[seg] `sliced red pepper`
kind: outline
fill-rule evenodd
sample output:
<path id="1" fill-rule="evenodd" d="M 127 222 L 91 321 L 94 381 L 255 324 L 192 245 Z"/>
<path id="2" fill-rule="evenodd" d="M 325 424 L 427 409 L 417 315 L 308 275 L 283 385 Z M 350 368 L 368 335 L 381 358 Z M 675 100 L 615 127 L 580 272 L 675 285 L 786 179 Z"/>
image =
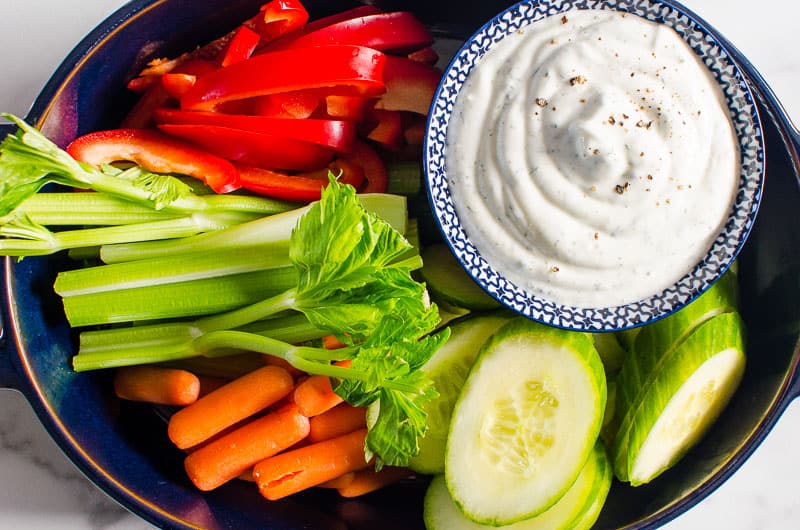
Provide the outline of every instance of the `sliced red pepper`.
<path id="1" fill-rule="evenodd" d="M 374 122 L 375 124 L 369 131 L 366 136 L 369 139 L 377 142 L 391 150 L 396 150 L 403 146 L 404 140 L 401 113 L 398 111 L 392 111 L 371 109 L 368 114 L 367 123 Z"/>
<path id="2" fill-rule="evenodd" d="M 355 94 L 368 97 L 377 96 L 384 92 L 383 71 L 386 57 L 381 52 L 368 48 L 355 46 L 335 45 L 277 51 L 254 56 L 247 60 L 210 73 L 201 77 L 190 91 L 181 98 L 181 106 L 188 110 L 212 110 L 218 105 L 224 102 L 271 94 L 305 89 L 333 87 L 351 89 Z"/>
<path id="3" fill-rule="evenodd" d="M 358 96 L 338 95 L 328 95 L 325 98 L 326 114 L 331 117 L 355 121 L 363 119 L 370 102 L 368 98 Z"/>
<path id="4" fill-rule="evenodd" d="M 333 24 L 348 20 L 382 13 L 382 10 L 372 5 L 364 5 L 343 11 L 321 18 L 309 22 L 303 27 L 304 32 L 311 32 Z"/>
<path id="5" fill-rule="evenodd" d="M 426 131 L 426 120 L 424 117 L 414 114 L 405 114 L 403 122 L 403 135 L 407 144 L 413 146 L 420 146 L 423 144 Z"/>
<path id="6" fill-rule="evenodd" d="M 276 94 L 272 94 L 255 98 L 254 109 L 255 114 L 276 118 L 287 118 L 302 119 L 309 118 L 320 105 L 320 96 L 315 93 L 304 91 L 295 91 Z"/>
<path id="7" fill-rule="evenodd" d="M 160 76 L 152 75 L 146 75 L 133 78 L 127 83 L 126 87 L 130 90 L 134 92 L 144 92 L 146 89 L 159 82 Z"/>
<path id="8" fill-rule="evenodd" d="M 431 47 L 425 47 L 410 53 L 406 56 L 411 60 L 419 62 L 433 66 L 438 62 L 439 56 L 437 52 Z"/>
<path id="9" fill-rule="evenodd" d="M 386 91 L 378 100 L 375 105 L 375 109 L 409 111 L 424 115 L 428 113 L 433 97 L 441 77 L 439 70 L 426 64 L 409 59 L 405 57 L 386 56 L 386 64 L 384 76 Z"/>
<path id="10" fill-rule="evenodd" d="M 362 168 L 364 172 L 364 176 L 367 183 L 360 191 L 363 193 L 385 193 L 388 185 L 388 177 L 386 167 L 384 162 L 380 155 L 371 146 L 364 142 L 356 140 L 350 153 L 341 156 L 341 159 L 354 164 Z"/>
<path id="11" fill-rule="evenodd" d="M 153 125 L 152 114 L 156 109 L 165 105 L 172 100 L 171 90 L 178 90 L 176 86 L 165 87 L 162 74 L 151 76 L 157 81 L 147 88 L 137 102 L 119 125 L 123 128 L 141 128 Z M 168 73 L 178 73 L 195 76 L 200 76 L 218 68 L 210 61 L 202 59 L 186 59 L 179 63 L 175 63 L 171 65 Z M 159 62 L 160 66 L 173 61 Z M 168 86 L 175 79 L 167 81 Z M 162 78 L 160 83 L 158 78 Z"/>
<path id="12" fill-rule="evenodd" d="M 364 178 L 364 172 L 359 166 L 340 159 L 331 162 L 326 169 L 293 175 L 249 166 L 238 165 L 242 187 L 257 194 L 279 199 L 297 202 L 308 202 L 320 199 L 321 191 L 328 183 L 328 171 L 332 172 L 339 177 L 339 182 L 350 184 L 357 189 L 361 186 Z"/>
<path id="13" fill-rule="evenodd" d="M 183 138 L 199 145 L 216 155 L 245 164 L 264 168 L 305 171 L 317 169 L 329 163 L 334 154 L 334 150 L 326 147 L 285 137 L 250 131 L 212 125 L 172 124 L 164 124 L 157 127 L 168 134 Z"/>
<path id="14" fill-rule="evenodd" d="M 97 166 L 118 161 L 131 161 L 150 171 L 161 173 L 177 173 L 194 177 L 204 182 L 218 193 L 226 193 L 239 188 L 239 175 L 237 169 L 229 161 L 204 151 L 184 141 L 151 129 L 117 129 L 91 133 L 77 138 L 67 148 L 67 152 L 78 161 Z"/>
<path id="15" fill-rule="evenodd" d="M 309 18 L 309 14 L 303 5 L 297 0 L 273 0 L 263 5 L 260 10 L 260 15 L 257 19 L 256 27 L 264 41 L 271 41 L 278 37 L 299 29 L 305 25 Z"/>
<path id="16" fill-rule="evenodd" d="M 253 54 L 261 39 L 261 35 L 252 30 L 246 26 L 240 26 L 228 44 L 221 62 L 221 66 L 224 67 L 246 60 Z"/>
<path id="17" fill-rule="evenodd" d="M 195 84 L 197 77 L 191 74 L 177 73 L 168 73 L 161 76 L 161 84 L 170 96 L 175 99 L 179 99 Z"/>
<path id="18" fill-rule="evenodd" d="M 213 112 L 195 111 L 185 111 L 167 108 L 156 109 L 154 117 L 158 124 L 179 124 L 212 125 L 280 136 L 324 146 L 340 151 L 349 151 L 355 138 L 356 126 L 353 122 L 338 120 L 306 119 L 285 119 L 260 116 L 225 114 Z"/>
<path id="19" fill-rule="evenodd" d="M 428 28 L 407 10 L 369 15 L 337 22 L 313 31 L 307 29 L 273 43 L 266 49 L 275 50 L 337 44 L 345 44 L 363 46 L 383 51 L 393 51 L 408 52 L 431 45 L 434 39 Z"/>

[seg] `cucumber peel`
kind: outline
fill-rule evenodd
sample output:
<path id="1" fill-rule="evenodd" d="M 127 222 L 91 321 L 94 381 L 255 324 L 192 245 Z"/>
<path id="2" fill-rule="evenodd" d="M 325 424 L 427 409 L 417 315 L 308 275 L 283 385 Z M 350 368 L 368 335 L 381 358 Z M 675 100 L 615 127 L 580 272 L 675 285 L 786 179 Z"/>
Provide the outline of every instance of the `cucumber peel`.
<path id="1" fill-rule="evenodd" d="M 606 404 L 606 381 L 603 367 L 590 335 L 566 331 L 541 325 L 518 316 L 495 332 L 483 347 L 471 370 L 454 409 L 447 441 L 445 468 L 446 484 L 456 505 L 474 522 L 491 525 L 505 525 L 543 513 L 560 499 L 574 482 L 592 451 L 598 437 Z"/>
<path id="2" fill-rule="evenodd" d="M 426 404 L 425 408 L 428 415 L 428 429 L 419 442 L 420 449 L 418 455 L 411 458 L 408 466 L 417 473 L 435 474 L 444 473 L 445 450 L 451 415 L 461 389 L 481 347 L 489 337 L 511 318 L 511 314 L 501 313 L 467 318 L 451 325 L 451 335 L 447 342 L 439 348 L 422 368 L 433 381 L 439 396 Z"/>
<path id="3" fill-rule="evenodd" d="M 628 482 L 627 460 L 630 443 L 629 438 L 638 410 L 643 405 L 643 398 L 671 358 L 672 354 L 696 328 L 717 315 L 736 311 L 738 294 L 735 274 L 726 274 L 716 284 L 690 304 L 681 310 L 661 320 L 644 327 L 637 334 L 629 355 L 625 359 L 619 372 L 616 393 L 616 408 L 619 426 L 614 439 L 612 454 L 615 473 L 620 480 Z"/>
<path id="4" fill-rule="evenodd" d="M 634 486 L 647 483 L 677 462 L 704 434 L 726 405 L 741 381 L 745 364 L 743 326 L 738 313 L 725 313 L 711 319 L 700 326 L 677 348 L 673 351 L 657 375 L 632 419 L 627 454 L 621 474 Z"/>
<path id="5" fill-rule="evenodd" d="M 575 481 L 557 503 L 540 515 L 502 527 L 509 530 L 575 530 L 581 528 L 590 528 L 596 520 L 610 488 L 612 477 L 611 467 L 603 444 L 597 443 Z M 474 522 L 461 512 L 448 492 L 444 476 L 438 475 L 432 480 L 426 493 L 424 504 L 424 521 L 428 530 L 477 530 L 490 529 L 495 527 Z"/>

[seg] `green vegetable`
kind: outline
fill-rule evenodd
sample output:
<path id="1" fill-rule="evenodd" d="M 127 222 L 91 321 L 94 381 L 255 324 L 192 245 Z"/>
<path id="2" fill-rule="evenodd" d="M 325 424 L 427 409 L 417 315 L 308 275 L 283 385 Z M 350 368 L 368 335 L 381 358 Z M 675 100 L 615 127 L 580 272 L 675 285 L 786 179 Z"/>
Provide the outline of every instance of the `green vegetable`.
<path id="1" fill-rule="evenodd" d="M 279 294 L 247 306 L 186 322 L 135 326 L 128 328 L 88 331 L 81 334 L 81 347 L 72 364 L 78 370 L 167 361 L 202 355 L 227 355 L 245 350 L 279 356 L 304 372 L 329 376 L 339 381 L 334 390 L 352 405 L 366 406 L 379 401 L 380 414 L 367 436 L 366 454 L 378 456 L 378 465 L 407 465 L 409 458 L 418 452 L 418 439 L 427 429 L 425 405 L 436 396 L 432 383 L 420 369 L 448 337 L 449 329 L 430 335 L 439 322 L 437 307 L 428 303 L 425 287 L 412 279 L 410 273 L 419 260 L 406 257 L 411 245 L 389 224 L 363 208 L 353 188 L 331 180 L 320 201 L 312 205 L 300 219 L 291 235 L 288 257 L 298 273 L 295 286 Z M 335 334 L 349 346 L 336 350 L 296 345 L 244 329 L 272 316 L 296 311 L 302 313 L 316 329 Z M 351 359 L 350 367 L 335 366 L 331 362 Z"/>
<path id="2" fill-rule="evenodd" d="M 575 481 L 566 492 L 551 508 L 537 516 L 501 527 L 508 530 L 582 530 L 591 528 L 600 513 L 598 507 L 603 505 L 611 485 L 612 475 L 610 466 L 603 444 L 597 443 Z M 448 492 L 444 478 L 441 474 L 432 480 L 425 497 L 424 506 L 424 520 L 428 530 L 476 530 L 496 528 L 492 526 L 474 522 L 461 512 Z"/>
<path id="3" fill-rule="evenodd" d="M 686 307 L 668 317 L 644 327 L 637 335 L 634 343 L 619 372 L 616 399 L 617 416 L 619 420 L 619 426 L 611 452 L 613 459 L 615 473 L 619 479 L 625 481 L 629 480 L 627 463 L 630 446 L 630 434 L 639 409 L 645 404 L 644 395 L 649 392 L 655 380 L 663 371 L 673 352 L 698 326 L 717 315 L 734 311 L 737 307 L 737 293 L 736 276 L 732 274 L 726 274 L 706 292 Z"/>
<path id="4" fill-rule="evenodd" d="M 646 389 L 634 408 L 628 411 L 630 428 L 626 450 L 615 459 L 617 476 L 635 486 L 647 483 L 677 462 L 680 457 L 696 443 L 722 411 L 740 382 L 745 364 L 742 322 L 737 312 L 719 314 L 701 324 L 677 347 L 667 351 L 657 361 L 657 367 L 652 364 L 652 358 L 633 357 L 639 377 L 631 377 L 626 382 Z M 650 379 L 649 386 L 643 383 Z"/>
<path id="5" fill-rule="evenodd" d="M 492 334 L 510 319 L 510 314 L 483 315 L 465 319 L 450 326 L 451 334 L 447 343 L 438 349 L 422 369 L 433 381 L 439 396 L 428 404 L 429 429 L 420 441 L 420 450 L 418 455 L 411 459 L 409 465 L 415 471 L 428 474 L 444 473 L 445 450 L 451 415 L 463 385 L 481 347 Z"/>
<path id="6" fill-rule="evenodd" d="M 505 525 L 540 514 L 555 504 L 575 481 L 597 440 L 606 403 L 606 382 L 602 365 L 590 335 L 566 331 L 541 325 L 518 316 L 495 332 L 483 347 L 471 370 L 454 409 L 447 441 L 445 472 L 447 486 L 456 504 L 472 521 L 490 525 Z"/>

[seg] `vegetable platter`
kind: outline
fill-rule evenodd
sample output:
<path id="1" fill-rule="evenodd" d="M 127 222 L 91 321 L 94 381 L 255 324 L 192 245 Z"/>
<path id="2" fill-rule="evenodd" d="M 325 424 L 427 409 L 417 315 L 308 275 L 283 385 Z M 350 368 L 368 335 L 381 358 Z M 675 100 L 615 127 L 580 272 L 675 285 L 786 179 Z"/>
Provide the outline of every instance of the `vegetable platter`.
<path id="1" fill-rule="evenodd" d="M 167 435 L 162 409 L 114 399 L 111 371 L 73 372 L 72 359 L 79 345 L 63 314 L 61 301 L 52 288 L 58 273 L 74 266 L 62 252 L 54 256 L 6 260 L 4 334 L 6 339 L 0 383 L 24 393 L 56 442 L 88 477 L 124 506 L 159 527 L 190 528 L 423 528 L 423 503 L 443 503 L 448 497 L 432 487 L 424 474 L 414 479 L 403 478 L 390 487 L 353 500 L 319 488 L 281 500 L 266 502 L 253 485 L 238 479 L 204 494 L 185 476 L 184 454 Z M 747 330 L 747 367 L 733 399 L 703 440 L 676 465 L 645 486 L 631 487 L 616 480 L 596 524 L 596 528 L 655 527 L 699 502 L 739 467 L 763 438 L 798 391 L 797 315 L 792 310 L 798 289 L 794 252 L 800 229 L 795 221 L 798 197 L 796 133 L 765 82 L 744 57 L 737 57 L 752 82 L 764 121 L 770 179 L 758 223 L 738 263 L 739 308 Z M 89 35 L 60 66 L 24 121 L 36 125 L 61 148 L 89 132 L 116 127 L 134 105 L 137 97 L 125 87 L 142 68 L 139 51 L 158 42 L 152 57 L 175 57 L 187 49 L 225 34 L 258 10 L 262 2 L 211 2 L 189 6 L 176 1 L 129 3 Z M 500 1 L 466 9 L 443 2 L 434 4 L 380 3 L 385 11 L 408 9 L 432 31 L 438 46 L 451 49 L 494 14 L 509 5 Z M 305 2 L 312 20 L 359 6 L 355 3 Z M 599 463 L 579 476 L 574 487 L 590 490 L 589 482 L 609 472 Z M 420 214 L 420 236 L 424 247 L 434 244 L 438 235 Z M 424 201 L 408 201 L 414 213 L 424 213 Z M 433 289 L 437 279 L 427 279 L 435 299 L 447 298 Z M 442 308 L 458 305 L 459 299 L 443 301 Z M 433 482 L 438 489 L 444 480 L 440 477 Z M 505 334 L 523 333 L 511 327 Z M 596 419 L 586 429 L 597 430 Z"/>

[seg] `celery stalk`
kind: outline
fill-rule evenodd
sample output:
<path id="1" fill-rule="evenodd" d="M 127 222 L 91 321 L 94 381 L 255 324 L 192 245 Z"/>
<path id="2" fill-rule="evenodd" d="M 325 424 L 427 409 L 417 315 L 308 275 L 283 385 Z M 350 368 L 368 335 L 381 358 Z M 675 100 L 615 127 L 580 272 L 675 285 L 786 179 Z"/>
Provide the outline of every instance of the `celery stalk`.
<path id="1" fill-rule="evenodd" d="M 176 255 L 204 251 L 217 251 L 236 250 L 248 246 L 259 245 L 267 251 L 287 251 L 292 230 L 303 215 L 309 210 L 310 206 L 305 207 L 244 223 L 223 233 L 212 232 L 173 241 L 149 241 L 138 243 L 102 246 L 100 253 L 102 261 L 112 263 L 171 255 Z M 376 213 L 401 234 L 405 233 L 407 226 L 406 198 L 400 196 L 384 194 L 364 194 L 359 196 L 360 202 L 367 211 Z"/>

